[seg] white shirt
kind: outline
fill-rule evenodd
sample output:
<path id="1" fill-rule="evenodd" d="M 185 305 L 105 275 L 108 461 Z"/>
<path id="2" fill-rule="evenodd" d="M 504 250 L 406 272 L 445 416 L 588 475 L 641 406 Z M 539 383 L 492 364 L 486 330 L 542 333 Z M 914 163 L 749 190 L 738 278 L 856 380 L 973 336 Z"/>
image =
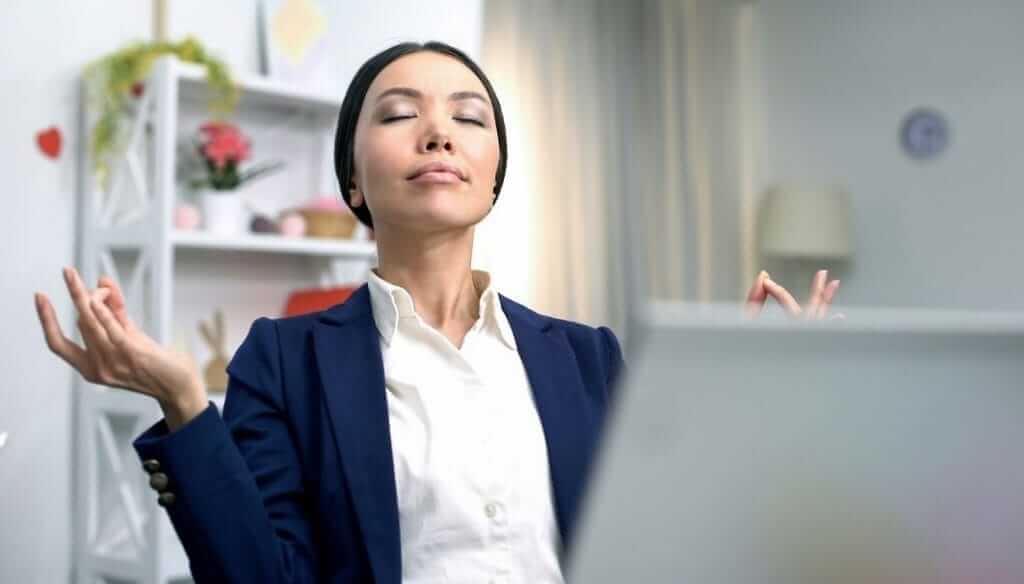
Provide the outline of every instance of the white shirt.
<path id="1" fill-rule="evenodd" d="M 399 510 L 403 584 L 447 582 L 456 583 L 561 584 L 563 580 L 557 554 L 558 540 L 545 438 L 513 334 L 487 272 L 473 271 L 475 289 L 482 290 L 478 320 L 465 336 L 461 349 L 416 314 L 411 296 L 405 289 L 388 283 L 371 270 L 368 284 L 374 320 L 380 334 Z"/>

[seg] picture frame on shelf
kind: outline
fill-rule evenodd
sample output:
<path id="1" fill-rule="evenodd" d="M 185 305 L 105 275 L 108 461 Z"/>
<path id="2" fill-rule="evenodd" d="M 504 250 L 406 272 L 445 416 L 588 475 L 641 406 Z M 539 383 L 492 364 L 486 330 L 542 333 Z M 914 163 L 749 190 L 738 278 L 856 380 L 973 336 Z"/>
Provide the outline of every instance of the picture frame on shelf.
<path id="1" fill-rule="evenodd" d="M 261 0 L 259 9 L 261 53 L 264 74 L 272 79 L 301 87 L 312 91 L 329 92 L 336 89 L 342 81 L 335 77 L 330 56 L 332 44 L 330 35 L 338 33 L 337 26 L 336 2 L 321 0 Z"/>

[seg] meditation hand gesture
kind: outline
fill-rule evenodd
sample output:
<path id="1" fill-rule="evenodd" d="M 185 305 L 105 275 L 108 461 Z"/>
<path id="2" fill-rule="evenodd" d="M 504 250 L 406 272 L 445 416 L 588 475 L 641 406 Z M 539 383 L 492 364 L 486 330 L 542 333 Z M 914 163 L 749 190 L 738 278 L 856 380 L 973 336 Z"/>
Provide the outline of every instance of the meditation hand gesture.
<path id="1" fill-rule="evenodd" d="M 839 280 L 827 281 L 827 270 L 819 270 L 813 279 L 809 297 L 805 305 L 801 306 L 797 301 L 785 288 L 774 282 L 766 271 L 761 271 L 749 291 L 746 303 L 746 313 L 749 318 L 755 318 L 759 316 L 769 296 L 775 299 L 791 317 L 810 320 L 835 319 L 844 319 L 845 315 L 839 314 L 829 316 L 828 311 L 840 284 Z"/>
<path id="2" fill-rule="evenodd" d="M 173 430 L 202 412 L 207 406 L 206 391 L 195 364 L 189 355 L 163 348 L 140 329 L 129 319 L 121 289 L 110 277 L 100 277 L 97 288 L 89 291 L 74 268 L 64 268 L 64 279 L 79 316 L 77 322 L 85 347 L 81 347 L 63 334 L 52 305 L 42 292 L 35 295 L 36 310 L 49 348 L 81 374 L 89 382 L 128 390 L 155 397 L 163 409 L 168 426 Z"/>

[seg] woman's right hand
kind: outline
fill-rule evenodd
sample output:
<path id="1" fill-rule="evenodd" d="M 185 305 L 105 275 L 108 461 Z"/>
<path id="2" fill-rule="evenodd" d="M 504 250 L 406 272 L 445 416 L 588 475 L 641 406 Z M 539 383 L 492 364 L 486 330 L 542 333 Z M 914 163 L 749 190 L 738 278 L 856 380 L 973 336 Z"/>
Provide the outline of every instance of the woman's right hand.
<path id="1" fill-rule="evenodd" d="M 89 382 L 128 390 L 154 397 L 163 409 L 168 427 L 173 431 L 199 414 L 207 407 L 206 390 L 194 361 L 189 355 L 162 347 L 137 327 L 128 316 L 122 291 L 110 277 L 100 277 L 97 288 L 89 291 L 74 268 L 65 268 L 63 272 L 67 287 L 78 312 L 77 322 L 85 347 L 81 347 L 63 334 L 52 305 L 43 293 L 35 293 L 35 305 L 47 344 L 51 350 L 74 368 Z"/>

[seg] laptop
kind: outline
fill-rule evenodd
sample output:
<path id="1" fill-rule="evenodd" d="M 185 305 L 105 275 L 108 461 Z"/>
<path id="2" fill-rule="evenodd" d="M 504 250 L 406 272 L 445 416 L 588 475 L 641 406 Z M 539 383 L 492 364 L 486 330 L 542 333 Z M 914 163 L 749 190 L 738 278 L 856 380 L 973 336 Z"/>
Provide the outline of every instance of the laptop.
<path id="1" fill-rule="evenodd" d="M 922 311 L 848 311 L 846 321 L 823 323 L 743 320 L 736 307 L 654 303 L 637 329 L 628 371 L 616 399 L 583 505 L 567 572 L 568 582 L 591 584 L 612 583 L 762 584 L 1024 582 L 1024 314 Z"/>

